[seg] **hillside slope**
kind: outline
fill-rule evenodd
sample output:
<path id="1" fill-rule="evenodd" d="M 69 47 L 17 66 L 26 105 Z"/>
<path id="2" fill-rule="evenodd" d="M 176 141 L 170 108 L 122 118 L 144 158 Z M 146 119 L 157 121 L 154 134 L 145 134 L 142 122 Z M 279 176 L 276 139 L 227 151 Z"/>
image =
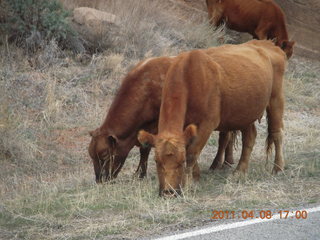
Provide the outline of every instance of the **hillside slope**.
<path id="1" fill-rule="evenodd" d="M 212 210 L 227 211 L 282 209 L 319 204 L 320 198 L 320 62 L 295 55 L 289 61 L 285 82 L 284 157 L 286 162 L 284 173 L 277 176 L 271 175 L 273 159 L 266 161 L 265 146 L 267 127 L 265 118 L 256 124 L 258 135 L 251 157 L 248 175 L 242 179 L 232 174 L 235 166 L 213 172 L 208 170 L 216 153 L 218 132 L 213 132 L 199 158 L 202 179 L 197 183 L 185 188 L 183 197 L 165 200 L 158 197 L 158 181 L 153 152 L 149 159 L 146 179 L 139 181 L 134 174 L 139 161 L 139 151 L 136 147 L 131 151 L 117 179 L 109 183 L 99 185 L 95 183 L 93 167 L 88 152 L 90 137 L 88 132 L 100 126 L 125 75 L 142 59 L 164 55 L 172 56 L 180 52 L 196 48 L 206 48 L 217 45 L 224 35 L 214 34 L 210 26 L 201 23 L 206 17 L 204 1 L 184 0 L 62 0 L 70 8 L 80 5 L 102 8 L 107 11 L 111 9 L 111 4 L 116 2 L 119 8 L 112 9 L 121 21 L 119 39 L 110 33 L 100 39 L 108 47 L 90 54 L 79 55 L 59 48 L 54 39 L 33 55 L 27 55 L 25 50 L 13 44 L 0 45 L 0 135 L 0 239 L 101 239 L 105 240 L 126 239 L 150 239 L 152 235 L 162 233 L 168 230 L 176 230 L 211 222 Z M 241 148 L 241 139 L 235 150 L 235 160 L 239 159 Z"/>
<path id="2" fill-rule="evenodd" d="M 276 1 L 286 13 L 289 32 L 291 38 L 297 42 L 295 52 L 296 55 L 320 59 L 320 13 L 320 0 L 314 0 L 305 1 L 297 0 L 276 0 Z M 207 17 L 205 0 L 166 0 L 161 2 L 171 5 L 170 11 L 182 18 L 187 18 L 191 15 L 195 15 L 195 21 L 203 21 Z M 70 9 L 81 6 L 86 6 L 96 8 L 101 10 L 108 11 L 108 6 L 113 0 L 61 0 L 64 4 L 66 6 Z"/>

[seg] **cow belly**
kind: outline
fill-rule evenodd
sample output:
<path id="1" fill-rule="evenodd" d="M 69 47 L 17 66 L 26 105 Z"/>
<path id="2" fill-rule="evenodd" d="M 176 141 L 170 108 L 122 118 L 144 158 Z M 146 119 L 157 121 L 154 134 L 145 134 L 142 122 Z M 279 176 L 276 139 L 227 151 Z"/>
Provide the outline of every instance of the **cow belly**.
<path id="1" fill-rule="evenodd" d="M 222 95 L 221 105 L 220 122 L 218 126 L 217 130 L 221 131 L 228 130 L 239 130 L 244 128 L 255 121 L 261 118 L 268 104 L 271 93 L 272 84 L 268 84 L 268 81 L 264 81 L 259 83 L 259 84 L 252 82 L 252 86 L 248 83 L 242 86 L 237 89 L 230 89 Z"/>
<path id="2" fill-rule="evenodd" d="M 243 32 L 248 32 L 252 34 L 253 34 L 260 20 L 261 14 L 260 8 L 261 6 L 259 2 L 258 4 L 253 1 L 239 1 L 237 2 L 233 2 L 232 4 L 225 7 L 224 19 L 225 19 L 228 27 L 236 31 Z"/>

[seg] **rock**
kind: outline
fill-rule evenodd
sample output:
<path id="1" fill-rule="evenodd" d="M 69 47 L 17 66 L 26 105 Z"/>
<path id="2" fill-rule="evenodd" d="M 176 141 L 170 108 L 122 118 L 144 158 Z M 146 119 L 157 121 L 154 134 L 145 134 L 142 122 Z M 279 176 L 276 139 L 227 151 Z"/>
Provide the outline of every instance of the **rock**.
<path id="1" fill-rule="evenodd" d="M 78 31 L 80 26 L 80 32 L 84 33 L 91 35 L 90 37 L 93 38 L 98 37 L 109 32 L 111 28 L 112 29 L 116 28 L 118 25 L 116 18 L 116 16 L 107 12 L 102 11 L 95 9 L 87 7 L 78 7 L 80 8 L 75 8 L 73 12 L 73 20 L 76 24 L 80 25 L 77 28 Z"/>
<path id="2" fill-rule="evenodd" d="M 106 24 L 115 24 L 116 20 L 116 16 L 112 14 L 102 11 L 93 8 L 83 7 L 78 7 L 80 8 L 75 8 L 73 12 L 74 16 L 74 21 L 80 24 L 83 24 L 88 26 L 89 27 L 101 27 L 101 25 Z"/>
<path id="3" fill-rule="evenodd" d="M 97 9 L 101 10 L 105 10 L 105 9 L 100 7 L 109 5 L 112 0 L 59 0 L 67 10 L 72 10 L 78 7 L 88 7 Z"/>

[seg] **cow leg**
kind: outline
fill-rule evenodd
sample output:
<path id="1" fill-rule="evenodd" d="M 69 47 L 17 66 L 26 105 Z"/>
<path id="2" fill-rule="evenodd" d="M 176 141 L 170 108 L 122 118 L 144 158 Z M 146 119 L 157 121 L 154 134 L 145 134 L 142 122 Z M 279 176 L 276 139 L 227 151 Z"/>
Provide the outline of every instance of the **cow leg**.
<path id="1" fill-rule="evenodd" d="M 198 160 L 199 153 L 192 151 L 188 151 L 188 149 L 187 149 L 186 168 L 185 174 L 186 176 L 186 185 L 188 185 L 191 181 L 191 179 L 195 179 L 193 180 L 198 181 L 200 178 L 200 172 L 197 160 Z"/>
<path id="2" fill-rule="evenodd" d="M 112 170 L 111 168 L 111 164 L 113 168 L 113 164 L 111 160 L 109 161 L 102 160 L 98 159 L 99 160 L 93 160 L 94 170 L 96 179 L 96 183 L 101 183 L 105 181 L 108 181 L 112 179 L 116 178 L 117 175 L 116 170 Z M 122 166 L 121 163 L 120 165 Z"/>
<path id="3" fill-rule="evenodd" d="M 210 129 L 212 129 L 211 125 L 206 126 L 202 125 L 202 127 L 199 127 L 198 130 L 196 140 L 191 145 L 187 147 L 187 151 L 186 153 L 187 157 L 186 166 L 186 174 L 187 180 L 186 178 L 187 184 L 189 179 L 191 179 L 191 175 L 195 181 L 199 180 L 200 176 L 200 172 L 197 160 L 198 160 L 198 155 L 199 157 L 201 151 L 205 145 L 211 133 Z"/>
<path id="4" fill-rule="evenodd" d="M 254 146 L 257 133 L 256 129 L 254 124 L 252 124 L 247 127 L 247 128 L 242 130 L 242 151 L 241 155 L 240 160 L 237 167 L 235 171 L 238 171 L 242 173 L 246 173 L 248 169 L 249 161 L 249 160 L 253 147 Z"/>
<path id="5" fill-rule="evenodd" d="M 198 161 L 195 161 L 195 165 L 194 163 L 192 174 L 193 180 L 198 181 L 199 181 L 200 177 L 200 169 L 198 163 Z"/>
<path id="6" fill-rule="evenodd" d="M 140 179 L 146 177 L 147 169 L 148 158 L 151 148 L 149 147 L 145 147 L 147 148 L 140 147 L 140 161 L 138 167 L 136 171 L 136 174 L 138 174 Z"/>
<path id="7" fill-rule="evenodd" d="M 215 25 L 213 26 L 217 27 L 223 23 L 223 6 L 220 4 L 215 4 L 215 6 L 208 6 L 208 16 L 210 24 Z"/>
<path id="8" fill-rule="evenodd" d="M 225 151 L 225 157 L 224 164 L 226 165 L 230 165 L 234 164 L 233 152 L 234 142 L 235 144 L 236 133 L 234 132 L 230 132 L 230 138 Z"/>
<path id="9" fill-rule="evenodd" d="M 102 168 L 100 160 L 99 159 L 97 160 L 93 160 L 93 163 L 96 180 L 96 183 L 102 183 L 103 177 L 103 171 L 104 169 Z"/>
<path id="10" fill-rule="evenodd" d="M 124 156 L 119 159 L 109 161 L 109 173 L 107 177 L 106 178 L 107 180 L 111 180 L 117 178 L 117 176 L 121 170 L 124 164 L 125 160 L 127 156 L 127 155 Z M 106 167 L 106 171 L 107 173 L 107 169 Z M 107 168 L 107 165 L 106 166 Z"/>
<path id="11" fill-rule="evenodd" d="M 218 133 L 220 134 L 219 135 L 218 150 L 215 158 L 210 167 L 211 170 L 215 170 L 217 168 L 221 168 L 223 164 L 224 161 L 223 156 L 224 158 L 224 154 L 228 146 L 231 136 L 231 132 L 222 132 L 222 131 Z M 230 149 L 229 150 L 230 152 Z"/>
<path id="12" fill-rule="evenodd" d="M 269 105 L 267 108 L 268 129 L 267 148 L 267 152 L 269 153 L 271 149 L 273 142 L 275 146 L 275 161 L 274 166 L 272 172 L 274 174 L 278 173 L 279 171 L 283 171 L 285 163 L 283 157 L 283 149 L 282 151 L 283 143 L 283 121 L 284 101 L 283 94 L 281 94 L 281 96 L 277 98 L 275 97 L 270 99 Z"/>
<path id="13" fill-rule="evenodd" d="M 255 31 L 255 33 L 254 37 L 256 37 L 260 40 L 264 40 L 268 38 L 268 33 L 270 29 L 270 24 L 264 24 L 266 23 L 262 21 L 258 26 Z"/>

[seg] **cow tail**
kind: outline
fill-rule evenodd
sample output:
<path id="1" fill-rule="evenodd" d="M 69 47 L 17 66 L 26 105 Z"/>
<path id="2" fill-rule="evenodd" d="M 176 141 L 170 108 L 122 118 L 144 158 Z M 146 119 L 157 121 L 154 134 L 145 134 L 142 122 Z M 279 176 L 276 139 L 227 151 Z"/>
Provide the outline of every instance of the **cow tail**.
<path id="1" fill-rule="evenodd" d="M 266 160 L 266 164 L 267 166 L 269 156 L 271 155 L 272 151 L 272 147 L 274 143 L 274 139 L 271 133 L 268 131 L 269 132 L 266 140 L 266 153 L 267 157 Z M 266 117 L 269 124 L 268 118 L 268 115 Z"/>

